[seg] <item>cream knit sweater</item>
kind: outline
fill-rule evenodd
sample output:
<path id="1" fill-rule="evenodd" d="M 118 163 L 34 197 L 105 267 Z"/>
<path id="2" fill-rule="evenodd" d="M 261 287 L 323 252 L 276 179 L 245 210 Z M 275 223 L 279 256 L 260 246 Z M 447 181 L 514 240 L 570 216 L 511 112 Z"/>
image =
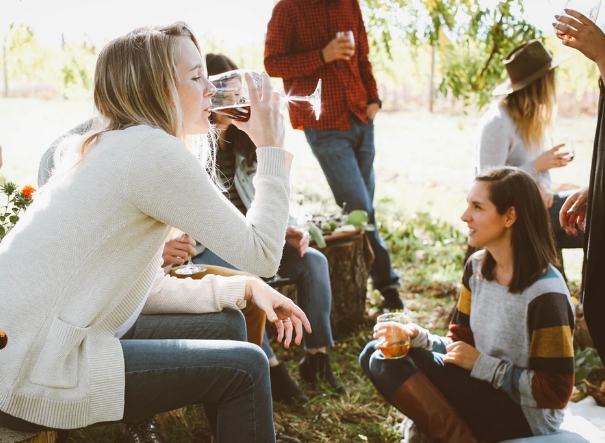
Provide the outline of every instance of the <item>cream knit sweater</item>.
<path id="1" fill-rule="evenodd" d="M 9 337 L 8 346 L 0 352 L 0 410 L 31 422 L 57 428 L 76 428 L 99 422 L 120 420 L 123 414 L 124 390 L 124 362 L 120 344 L 113 334 L 143 301 L 155 278 L 160 278 L 146 304 L 144 313 L 198 313 L 220 311 L 223 307 L 242 308 L 245 280 L 241 277 L 205 277 L 203 283 L 160 276 L 161 250 L 170 225 L 187 233 L 236 266 L 263 276 L 273 276 L 280 262 L 288 217 L 290 154 L 281 148 L 258 148 L 258 172 L 255 179 L 256 198 L 246 217 L 226 200 L 182 141 L 159 130 L 139 126 L 104 134 L 79 165 L 40 192 L 12 232 L 0 244 L 0 324 Z"/>

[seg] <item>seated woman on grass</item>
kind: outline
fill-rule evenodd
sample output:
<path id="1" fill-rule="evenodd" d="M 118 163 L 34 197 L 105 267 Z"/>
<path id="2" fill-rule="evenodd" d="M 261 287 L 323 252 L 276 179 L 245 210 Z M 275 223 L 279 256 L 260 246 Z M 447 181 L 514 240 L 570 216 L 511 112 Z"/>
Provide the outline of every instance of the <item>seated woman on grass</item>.
<path id="1" fill-rule="evenodd" d="M 564 279 L 554 266 L 556 259 L 548 213 L 534 180 L 519 168 L 504 167 L 485 171 L 476 177 L 467 197 L 468 205 L 461 218 L 469 227 L 469 245 L 485 249 L 472 255 L 465 265 L 459 302 L 446 337 L 440 337 L 415 324 L 388 324 L 407 333 L 411 341 L 411 350 L 405 358 L 387 360 L 382 352 L 375 349 L 376 341 L 371 341 L 360 355 L 360 363 L 365 373 L 383 396 L 415 423 L 420 430 L 437 442 L 493 442 L 536 435 L 548 435 L 557 431 L 563 419 L 563 411 L 570 398 L 574 383 L 574 364 L 572 338 L 574 323 L 573 306 Z M 374 329 L 374 339 L 390 341 L 391 330 L 379 323 Z"/>
<path id="2" fill-rule="evenodd" d="M 19 430 L 72 429 L 99 423 L 125 421 L 130 441 L 157 443 L 152 415 L 189 405 L 203 404 L 216 442 L 275 442 L 268 362 L 259 347 L 246 343 L 242 309 L 249 301 L 262 308 L 289 345 L 294 331 L 299 345 L 303 328 L 312 332 L 302 309 L 257 278 L 207 276 L 199 282 L 166 278 L 161 267 L 163 245 L 171 226 L 188 233 L 240 267 L 263 276 L 273 276 L 280 263 L 289 210 L 289 173 L 292 156 L 283 149 L 285 131 L 277 93 L 273 92 L 268 75 L 263 74 L 262 94 L 250 80 L 252 117 L 239 125 L 259 145 L 256 197 L 245 217 L 224 198 L 199 160 L 188 150 L 192 137 L 209 132 L 211 99 L 215 89 L 207 78 L 204 58 L 192 30 L 183 22 L 167 26 L 139 28 L 110 42 L 100 53 L 95 71 L 94 102 L 102 125 L 87 133 L 35 198 L 15 228 L 0 242 L 0 323 L 10 339 L 0 355 L 0 426 Z M 231 329 L 230 337 L 210 337 L 209 313 L 225 329 Z M 237 251 L 225 247 L 227 240 L 239 244 Z M 235 338 L 227 341 L 202 338 Z"/>

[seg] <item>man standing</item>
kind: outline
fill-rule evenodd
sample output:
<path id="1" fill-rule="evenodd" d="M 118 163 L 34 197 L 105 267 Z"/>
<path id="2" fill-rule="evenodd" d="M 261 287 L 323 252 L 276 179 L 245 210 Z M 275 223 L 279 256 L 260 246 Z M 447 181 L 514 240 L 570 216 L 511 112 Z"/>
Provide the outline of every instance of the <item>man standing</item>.
<path id="1" fill-rule="evenodd" d="M 264 61 L 266 70 L 270 76 L 283 78 L 285 91 L 294 95 L 309 95 L 315 90 L 318 80 L 322 79 L 322 111 L 319 121 L 305 106 L 295 103 L 289 105 L 290 120 L 294 128 L 304 130 L 306 138 L 323 171 L 337 203 L 348 211 L 358 209 L 367 211 L 370 223 L 375 224 L 373 201 L 375 187 L 373 165 L 375 153 L 373 120 L 381 106 L 371 64 L 368 58 L 369 46 L 358 0 L 281 0 L 275 6 L 267 30 Z M 383 308 L 390 310 L 404 309 L 398 292 L 399 276 L 392 268 L 388 250 L 376 229 L 366 233 L 375 254 L 371 275 L 375 287 L 383 296 Z"/>

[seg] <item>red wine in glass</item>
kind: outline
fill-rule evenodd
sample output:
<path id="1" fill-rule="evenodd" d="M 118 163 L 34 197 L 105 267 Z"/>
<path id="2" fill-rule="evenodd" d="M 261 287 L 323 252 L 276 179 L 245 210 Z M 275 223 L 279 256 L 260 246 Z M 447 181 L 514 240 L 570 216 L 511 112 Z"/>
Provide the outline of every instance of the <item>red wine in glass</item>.
<path id="1" fill-rule="evenodd" d="M 212 112 L 222 115 L 226 116 L 234 120 L 239 121 L 245 122 L 249 120 L 250 116 L 250 104 L 242 104 L 240 105 L 232 105 L 224 106 L 216 108 L 212 108 Z"/>

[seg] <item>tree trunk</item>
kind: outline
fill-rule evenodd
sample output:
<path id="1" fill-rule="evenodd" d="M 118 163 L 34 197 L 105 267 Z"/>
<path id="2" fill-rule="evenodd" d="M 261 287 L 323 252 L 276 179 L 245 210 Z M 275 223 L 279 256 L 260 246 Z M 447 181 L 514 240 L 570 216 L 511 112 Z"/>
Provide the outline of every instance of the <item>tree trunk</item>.
<path id="1" fill-rule="evenodd" d="M 345 234 L 328 236 L 325 237 L 327 247 L 320 249 L 313 243 L 311 245 L 322 252 L 328 259 L 332 294 L 331 325 L 334 338 L 343 337 L 357 331 L 361 326 L 366 308 L 367 288 L 367 282 L 374 257 L 371 247 L 363 231 Z"/>

